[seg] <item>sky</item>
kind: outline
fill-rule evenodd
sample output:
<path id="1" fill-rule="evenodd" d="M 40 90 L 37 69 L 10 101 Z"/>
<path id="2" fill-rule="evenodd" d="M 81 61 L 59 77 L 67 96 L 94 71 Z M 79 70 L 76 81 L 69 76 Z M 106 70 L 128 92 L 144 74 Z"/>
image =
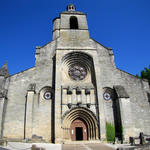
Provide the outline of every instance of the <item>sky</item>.
<path id="1" fill-rule="evenodd" d="M 134 75 L 139 74 L 141 70 L 150 65 L 150 0 L 0 0 L 0 67 L 6 62 L 8 62 L 9 71 L 11 75 L 27 69 L 33 67 L 35 63 L 35 50 L 36 46 L 40 46 L 44 45 L 52 40 L 52 31 L 53 25 L 52 20 L 56 17 L 58 17 L 61 12 L 66 10 L 66 6 L 71 3 L 72 3 L 76 6 L 76 10 L 83 12 L 87 14 L 87 19 L 90 33 L 90 37 L 94 39 L 105 46 L 113 48 L 116 66 L 120 69 L 130 73 Z"/>

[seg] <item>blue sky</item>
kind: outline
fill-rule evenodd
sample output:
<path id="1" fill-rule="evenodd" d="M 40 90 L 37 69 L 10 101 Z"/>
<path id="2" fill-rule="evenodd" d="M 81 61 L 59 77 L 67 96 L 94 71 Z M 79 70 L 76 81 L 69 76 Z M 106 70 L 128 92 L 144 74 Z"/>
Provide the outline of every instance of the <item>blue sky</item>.
<path id="1" fill-rule="evenodd" d="M 35 60 L 34 54 L 35 54 L 35 46 L 41 46 L 47 43 L 52 40 L 52 26 L 53 28 L 52 20 L 56 17 L 58 17 L 60 12 L 65 11 L 67 4 L 71 3 L 75 4 L 77 10 L 86 13 L 90 32 L 90 36 L 94 39 L 107 47 L 112 47 L 114 53 L 116 66 L 121 69 L 134 75 L 140 72 L 144 67 L 148 67 L 150 64 L 150 47 L 149 49 L 150 41 L 150 0 L 83 0 L 16 0 L 0 0 L 0 66 L 2 66 L 7 60 L 10 74 L 14 74 L 16 73 L 34 66 Z"/>

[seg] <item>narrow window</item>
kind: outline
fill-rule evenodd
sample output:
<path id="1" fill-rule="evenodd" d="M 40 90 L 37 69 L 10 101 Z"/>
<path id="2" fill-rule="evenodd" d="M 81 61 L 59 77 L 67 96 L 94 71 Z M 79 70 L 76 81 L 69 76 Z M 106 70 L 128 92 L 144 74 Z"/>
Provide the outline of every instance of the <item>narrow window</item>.
<path id="1" fill-rule="evenodd" d="M 73 16 L 71 17 L 70 18 L 70 29 L 78 29 L 78 22 L 77 17 Z"/>

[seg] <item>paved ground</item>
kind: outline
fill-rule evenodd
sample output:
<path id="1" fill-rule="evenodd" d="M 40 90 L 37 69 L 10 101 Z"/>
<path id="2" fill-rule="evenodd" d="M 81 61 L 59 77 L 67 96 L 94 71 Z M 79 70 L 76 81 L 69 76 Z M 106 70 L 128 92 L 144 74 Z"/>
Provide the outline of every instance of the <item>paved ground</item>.
<path id="1" fill-rule="evenodd" d="M 76 144 L 63 144 L 62 146 L 62 150 L 115 150 L 115 149 L 109 146 L 108 146 L 105 144 L 95 143 L 97 144 L 93 143 L 89 143 L 81 144 L 83 143 L 78 143 Z M 0 146 L 0 150 L 9 150 L 7 149 L 12 150 L 30 150 L 30 148 L 28 148 L 32 145 L 28 144 L 21 143 L 17 143 L 13 142 L 15 143 L 11 143 L 8 145 L 12 145 L 7 147 L 9 149 L 1 148 Z M 52 144 L 54 145 L 50 144 L 47 145 L 43 144 L 36 144 L 39 146 L 45 147 L 46 149 L 47 150 L 61 150 L 61 149 L 60 145 L 56 146 L 58 145 Z"/>
<path id="2" fill-rule="evenodd" d="M 104 144 L 95 143 L 97 144 L 92 143 L 90 144 L 65 144 L 62 146 L 62 150 L 115 150 L 115 149 L 111 147 Z"/>
<path id="3" fill-rule="evenodd" d="M 3 147 L 5 148 L 0 147 L 0 150 L 31 150 L 32 145 L 36 145 L 37 148 L 45 148 L 47 150 L 61 150 L 62 145 L 60 144 L 54 144 L 40 143 L 28 143 L 14 142 L 8 142 L 8 143 L 7 147 Z"/>
<path id="4" fill-rule="evenodd" d="M 0 150 L 6 150 L 8 149 L 2 148 L 0 146 Z"/>

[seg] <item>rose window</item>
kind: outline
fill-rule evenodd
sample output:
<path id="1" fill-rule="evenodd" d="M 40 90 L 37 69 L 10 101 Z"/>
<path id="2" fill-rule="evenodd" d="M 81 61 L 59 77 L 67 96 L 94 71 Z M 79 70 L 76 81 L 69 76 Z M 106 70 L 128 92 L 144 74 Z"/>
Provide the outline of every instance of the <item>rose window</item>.
<path id="1" fill-rule="evenodd" d="M 68 73 L 69 75 L 72 79 L 77 81 L 82 80 L 86 77 L 87 73 L 86 68 L 82 66 L 78 65 L 73 65 L 75 66 L 71 66 L 69 69 Z"/>

